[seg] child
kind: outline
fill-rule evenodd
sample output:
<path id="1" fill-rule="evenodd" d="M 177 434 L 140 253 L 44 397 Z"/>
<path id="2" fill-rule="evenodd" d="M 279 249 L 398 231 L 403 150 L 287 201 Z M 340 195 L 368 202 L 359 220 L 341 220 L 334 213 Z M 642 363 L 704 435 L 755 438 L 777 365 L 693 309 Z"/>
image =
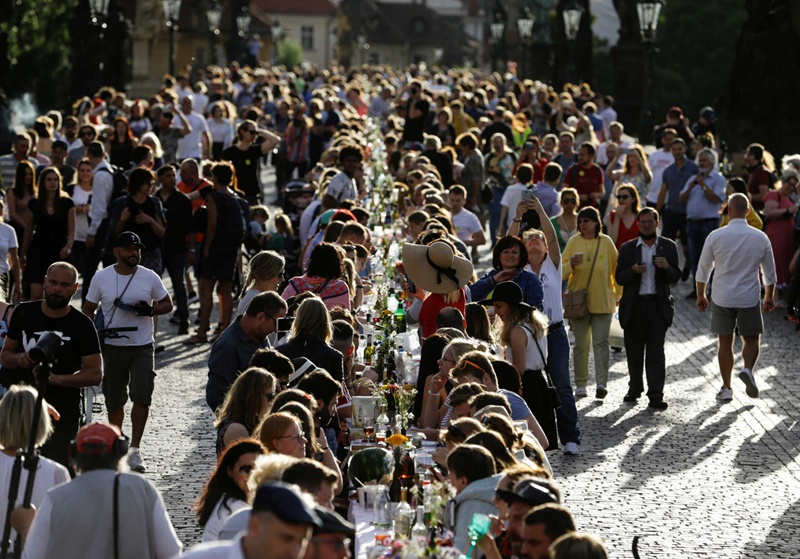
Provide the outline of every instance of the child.
<path id="1" fill-rule="evenodd" d="M 487 449 L 477 445 L 461 444 L 447 455 L 448 479 L 456 490 L 453 511 L 446 520 L 447 527 L 454 532 L 453 546 L 465 554 L 469 540 L 468 530 L 474 514 L 497 515 L 497 508 L 493 503 L 494 493 L 501 475 L 496 475 L 494 459 Z"/>
<path id="2" fill-rule="evenodd" d="M 264 237 L 267 231 L 266 224 L 269 219 L 269 212 L 266 206 L 260 205 L 250 207 L 250 220 L 248 226 L 248 233 L 244 243 L 247 250 L 251 255 L 256 253 L 265 248 L 264 243 Z"/>

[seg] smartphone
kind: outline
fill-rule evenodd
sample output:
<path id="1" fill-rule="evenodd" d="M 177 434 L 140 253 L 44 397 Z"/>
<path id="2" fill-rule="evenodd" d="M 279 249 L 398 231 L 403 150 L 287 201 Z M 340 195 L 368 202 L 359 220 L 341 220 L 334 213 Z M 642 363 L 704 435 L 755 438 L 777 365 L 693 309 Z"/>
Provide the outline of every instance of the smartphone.
<path id="1" fill-rule="evenodd" d="M 412 282 L 407 274 L 405 274 L 405 279 L 407 283 L 408 287 L 408 291 L 411 293 L 416 293 L 416 291 L 415 284 Z"/>
<path id="2" fill-rule="evenodd" d="M 285 317 L 277 319 L 277 332 L 290 332 L 291 328 L 294 321 L 294 317 Z"/>
<path id="3" fill-rule="evenodd" d="M 522 200 L 524 201 L 528 201 L 533 199 L 534 195 L 534 193 L 532 189 L 527 189 L 522 191 Z"/>

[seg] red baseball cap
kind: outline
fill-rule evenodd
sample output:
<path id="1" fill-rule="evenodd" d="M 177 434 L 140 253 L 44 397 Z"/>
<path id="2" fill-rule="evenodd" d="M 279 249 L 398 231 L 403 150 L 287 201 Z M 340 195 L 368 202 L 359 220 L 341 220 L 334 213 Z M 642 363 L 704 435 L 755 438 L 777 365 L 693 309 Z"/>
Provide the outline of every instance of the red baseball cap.
<path id="1" fill-rule="evenodd" d="M 94 454 L 111 453 L 114 448 L 114 443 L 123 436 L 118 427 L 112 424 L 95 422 L 83 427 L 78 433 L 75 439 L 75 446 L 78 453 L 85 454 Z"/>

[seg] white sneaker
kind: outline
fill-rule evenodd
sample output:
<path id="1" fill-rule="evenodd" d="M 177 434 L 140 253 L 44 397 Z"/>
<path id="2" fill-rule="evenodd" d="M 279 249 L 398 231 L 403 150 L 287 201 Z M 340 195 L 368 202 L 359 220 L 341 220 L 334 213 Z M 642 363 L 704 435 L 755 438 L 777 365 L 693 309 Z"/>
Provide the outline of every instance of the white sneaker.
<path id="1" fill-rule="evenodd" d="M 128 465 L 130 470 L 135 472 L 142 473 L 146 472 L 146 468 L 140 453 L 140 449 L 131 449 L 128 455 Z"/>
<path id="2" fill-rule="evenodd" d="M 573 456 L 578 456 L 580 453 L 580 448 L 578 444 L 574 442 L 568 442 L 564 445 L 563 452 L 564 455 Z"/>
<path id="3" fill-rule="evenodd" d="M 570 329 L 569 328 L 567 335 L 568 333 L 568 341 L 570 345 L 574 345 L 575 343 L 575 337 L 574 332 Z"/>
<path id="4" fill-rule="evenodd" d="M 586 387 L 577 387 L 575 391 L 575 397 L 578 398 L 583 398 L 588 396 L 588 392 Z"/>
<path id="5" fill-rule="evenodd" d="M 716 396 L 716 399 L 722 401 L 730 401 L 733 399 L 732 390 L 731 388 L 726 388 L 722 387 Z"/>
<path id="6" fill-rule="evenodd" d="M 759 392 L 753 373 L 747 368 L 743 368 L 739 375 L 740 380 L 745 384 L 746 388 L 746 393 L 749 397 L 754 398 L 758 398 Z"/>

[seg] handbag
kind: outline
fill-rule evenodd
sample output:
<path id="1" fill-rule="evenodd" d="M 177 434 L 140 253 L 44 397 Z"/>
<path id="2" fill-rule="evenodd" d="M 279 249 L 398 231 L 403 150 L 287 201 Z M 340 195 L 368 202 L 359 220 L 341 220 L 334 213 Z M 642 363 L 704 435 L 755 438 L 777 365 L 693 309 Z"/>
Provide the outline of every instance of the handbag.
<path id="1" fill-rule="evenodd" d="M 547 399 L 554 410 L 560 408 L 562 404 L 560 397 L 557 390 L 547 369 L 547 360 L 544 356 L 538 340 L 532 336 L 533 340 L 542 359 L 543 367 L 542 372 L 546 386 Z"/>
<path id="2" fill-rule="evenodd" d="M 588 289 L 597 259 L 597 255 L 599 251 L 600 238 L 598 235 L 598 243 L 595 251 L 589 276 L 586 284 L 586 288 L 567 292 L 562 297 L 562 302 L 564 311 L 563 315 L 565 319 L 580 319 L 585 318 L 589 315 L 588 308 Z"/>

